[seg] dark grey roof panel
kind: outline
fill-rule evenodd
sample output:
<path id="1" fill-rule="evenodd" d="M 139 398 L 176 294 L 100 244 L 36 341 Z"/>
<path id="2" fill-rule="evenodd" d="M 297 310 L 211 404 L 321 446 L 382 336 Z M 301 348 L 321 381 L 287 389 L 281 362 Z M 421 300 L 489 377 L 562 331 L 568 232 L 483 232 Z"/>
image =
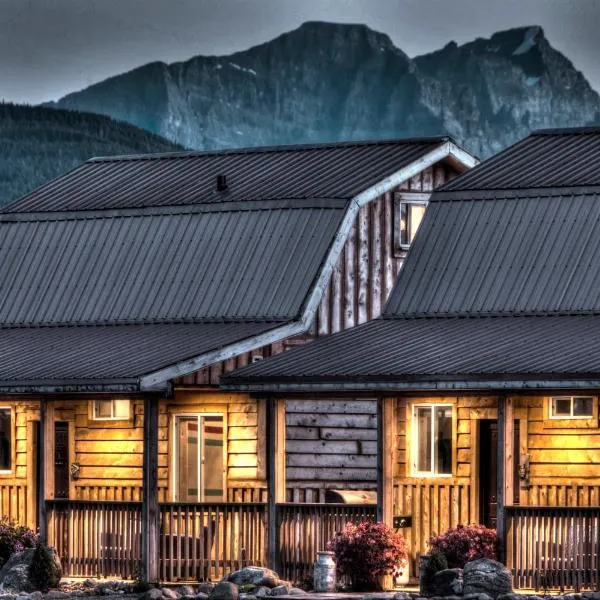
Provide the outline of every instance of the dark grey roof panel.
<path id="1" fill-rule="evenodd" d="M 346 331 L 316 341 L 235 371 L 224 378 L 224 385 L 257 384 L 275 382 L 297 383 L 326 381 L 357 382 L 364 380 L 394 381 L 423 379 L 433 381 L 446 378 L 463 379 L 518 375 L 524 377 L 541 374 L 550 377 L 600 375 L 600 316 L 583 316 L 414 319 L 378 319 Z"/>
<path id="2" fill-rule="evenodd" d="M 314 283 L 346 211 L 346 201 L 320 205 L 313 203 L 294 207 L 253 210 L 215 210 L 211 212 L 185 211 L 163 214 L 118 215 L 104 218 L 97 216 L 51 218 L 6 216 L 0 223 L 0 325 L 89 324 L 218 320 L 281 320 L 297 317 Z"/>
<path id="3" fill-rule="evenodd" d="M 536 132 L 480 164 L 466 173 L 445 185 L 443 190 L 507 189 L 587 186 L 600 185 L 600 129 L 576 129 L 554 130 Z"/>
<path id="4" fill-rule="evenodd" d="M 62 211 L 194 204 L 210 202 L 291 198 L 351 198 L 435 149 L 449 138 L 439 138 L 279 147 L 234 151 L 117 157 L 91 160 L 63 176 L 42 186 L 5 208 L 4 212 L 35 211 Z M 228 189 L 224 192 L 216 192 L 216 176 L 222 174 L 227 176 Z"/>
<path id="5" fill-rule="evenodd" d="M 503 314 L 600 312 L 600 290 L 596 284 L 600 279 L 600 198 L 596 193 L 562 195 L 558 192 L 542 192 L 525 197 L 479 197 L 476 192 L 471 193 L 469 200 L 432 201 L 385 309 L 385 316 L 425 315 L 436 316 Z"/>
<path id="6" fill-rule="evenodd" d="M 189 358 L 209 352 L 273 329 L 278 324 L 270 323 L 243 323 L 239 324 L 180 324 L 91 327 L 64 327 L 18 328 L 0 329 L 0 382 L 47 381 L 78 380 L 85 381 L 130 380 Z"/>

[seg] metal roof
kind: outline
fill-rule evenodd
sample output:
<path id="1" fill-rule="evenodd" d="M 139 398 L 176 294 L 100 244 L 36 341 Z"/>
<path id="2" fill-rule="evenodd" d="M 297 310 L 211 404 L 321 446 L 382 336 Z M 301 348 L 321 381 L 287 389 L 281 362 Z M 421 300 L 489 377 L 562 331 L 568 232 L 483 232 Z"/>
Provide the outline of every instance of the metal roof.
<path id="1" fill-rule="evenodd" d="M 72 386 L 103 384 L 115 384 L 136 386 L 139 377 L 169 364 L 173 364 L 194 356 L 220 348 L 238 340 L 251 337 L 277 327 L 277 323 L 208 323 L 200 324 L 122 325 L 118 326 L 74 327 L 0 328 L 0 388 L 22 387 L 43 385 Z"/>
<path id="2" fill-rule="evenodd" d="M 347 201 L 326 201 L 244 203 L 152 211 L 144 210 L 111 213 L 29 214 L 0 216 L 0 325 L 83 324 L 272 320 L 284 320 L 297 317 L 317 277 L 347 209 Z"/>
<path id="3" fill-rule="evenodd" d="M 436 149 L 450 140 L 446 137 L 292 146 L 207 152 L 195 152 L 92 159 L 65 175 L 40 187 L 4 208 L 4 212 L 90 210 L 150 206 L 185 205 L 213 202 L 293 198 L 351 198 Z M 226 175 L 228 189 L 218 193 L 216 186 L 217 175 Z"/>
<path id="4" fill-rule="evenodd" d="M 246 387 L 257 390 L 274 389 L 285 387 L 301 389 L 306 382 L 336 384 L 344 387 L 360 389 L 366 384 L 398 384 L 402 382 L 452 381 L 496 379 L 517 376 L 521 378 L 600 377 L 600 316 L 580 315 L 581 316 L 405 319 L 378 319 L 354 328 L 316 341 L 238 370 L 225 376 L 223 380 L 226 387 Z"/>
<path id="5" fill-rule="evenodd" d="M 600 289 L 597 284 L 600 279 L 600 191 L 559 190 L 539 190 L 530 194 L 517 191 L 509 193 L 461 192 L 453 194 L 434 194 L 426 215 L 384 311 L 385 316 L 443 316 L 493 314 L 562 313 L 600 312 Z"/>
<path id="6" fill-rule="evenodd" d="M 600 130 L 596 129 L 539 132 L 485 162 L 435 192 L 381 318 L 367 324 L 238 371 L 225 379 L 226 385 L 262 389 L 291 388 L 328 382 L 352 389 L 372 384 L 401 388 L 411 380 L 427 390 L 449 380 L 458 387 L 474 386 L 474 381 L 487 381 L 483 387 L 520 379 L 549 387 L 551 380 L 596 377 L 595 385 L 600 387 L 600 145 Z"/>
<path id="7" fill-rule="evenodd" d="M 598 166 L 600 159 L 600 128 L 574 128 L 574 129 L 540 130 L 485 161 L 461 176 L 451 181 L 439 189 L 448 190 L 466 190 L 565 187 L 600 185 L 600 170 Z"/>

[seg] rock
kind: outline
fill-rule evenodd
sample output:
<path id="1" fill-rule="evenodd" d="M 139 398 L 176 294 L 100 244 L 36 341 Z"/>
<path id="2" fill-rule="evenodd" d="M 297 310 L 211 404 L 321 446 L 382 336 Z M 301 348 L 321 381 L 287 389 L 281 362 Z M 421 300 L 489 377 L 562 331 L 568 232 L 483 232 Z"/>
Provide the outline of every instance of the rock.
<path id="1" fill-rule="evenodd" d="M 470 594 L 486 594 L 495 600 L 501 595 L 510 593 L 513 591 L 511 574 L 505 566 L 498 562 L 490 559 L 484 558 L 469 562 L 465 566 L 463 573 L 463 592 L 465 595 Z M 479 600 L 485 600 L 480 597 Z"/>
<path id="2" fill-rule="evenodd" d="M 70 596 L 68 593 L 56 590 L 52 590 L 47 593 L 44 595 L 45 600 L 64 600 L 70 598 Z"/>
<path id="3" fill-rule="evenodd" d="M 260 586 L 254 593 L 257 598 L 262 598 L 266 597 L 270 595 L 270 588 L 269 588 L 265 586 Z"/>
<path id="4" fill-rule="evenodd" d="M 250 566 L 234 572 L 227 576 L 226 580 L 239 586 L 247 584 L 260 585 L 266 585 L 269 587 L 275 587 L 275 585 L 269 585 L 262 582 L 266 579 L 274 582 L 279 580 L 278 574 L 271 570 L 263 567 Z"/>
<path id="5" fill-rule="evenodd" d="M 257 597 L 251 594 L 245 593 L 241 593 L 239 597 L 239 600 L 256 600 Z"/>
<path id="6" fill-rule="evenodd" d="M 215 587 L 215 584 L 205 582 L 198 584 L 197 588 L 198 590 L 198 594 L 196 595 L 202 594 L 206 594 L 207 596 L 211 594 Z"/>
<path id="7" fill-rule="evenodd" d="M 16 594 L 22 591 L 29 593 L 36 590 L 30 580 L 29 573 L 29 568 L 32 561 L 35 549 L 28 549 L 22 552 L 13 554 L 0 570 L 0 587 L 4 592 L 9 594 L 13 593 Z"/>
<path id="8" fill-rule="evenodd" d="M 198 600 L 208 600 L 209 595 L 206 593 L 200 592 L 195 595 L 195 599 Z"/>
<path id="9" fill-rule="evenodd" d="M 497 600 L 523 600 L 523 597 L 517 594 L 513 593 L 509 593 L 505 594 L 501 594 L 498 598 Z"/>
<path id="10" fill-rule="evenodd" d="M 180 596 L 180 600 L 196 600 L 196 595 L 194 594 L 185 594 L 187 595 L 182 595 Z"/>
<path id="11" fill-rule="evenodd" d="M 393 600 L 412 600 L 412 598 L 409 593 L 405 592 L 399 592 L 394 595 Z"/>
<path id="12" fill-rule="evenodd" d="M 28 595 L 29 600 L 42 600 L 43 596 L 42 592 L 40 591 L 35 591 Z"/>
<path id="13" fill-rule="evenodd" d="M 289 587 L 285 585 L 279 585 L 271 589 L 270 594 L 272 596 L 276 596 L 289 595 Z"/>
<path id="14" fill-rule="evenodd" d="M 146 592 L 142 595 L 141 600 L 158 600 L 162 598 L 162 590 L 161 590 L 157 588 L 151 588 Z"/>
<path id="15" fill-rule="evenodd" d="M 458 568 L 446 569 L 439 571 L 434 575 L 430 585 L 430 589 L 433 596 L 451 596 L 462 595 L 463 589 L 463 570 Z"/>
<path id="16" fill-rule="evenodd" d="M 193 596 L 197 595 L 193 587 L 189 585 L 182 585 L 176 588 L 176 592 L 181 596 Z"/>
<path id="17" fill-rule="evenodd" d="M 249 583 L 247 584 L 238 585 L 239 592 L 242 593 L 248 594 L 256 590 L 257 586 L 254 584 Z"/>
<path id="18" fill-rule="evenodd" d="M 177 600 L 181 597 L 180 596 L 175 590 L 168 588 L 164 587 L 166 588 L 161 588 L 162 595 L 164 599 L 171 600 Z"/>
<path id="19" fill-rule="evenodd" d="M 363 600 L 393 600 L 394 595 L 390 593 L 380 592 L 376 592 L 372 593 L 369 593 L 364 595 Z"/>
<path id="20" fill-rule="evenodd" d="M 307 593 L 305 590 L 295 587 L 291 587 L 289 590 L 289 595 L 307 595 Z"/>
<path id="21" fill-rule="evenodd" d="M 239 596 L 238 588 L 236 584 L 229 581 L 222 581 L 217 584 L 212 592 L 209 597 L 209 600 L 238 600 Z"/>
<path id="22" fill-rule="evenodd" d="M 259 581 L 258 585 L 266 587 L 271 588 L 277 587 L 281 581 L 276 573 L 271 574 L 267 574 Z"/>

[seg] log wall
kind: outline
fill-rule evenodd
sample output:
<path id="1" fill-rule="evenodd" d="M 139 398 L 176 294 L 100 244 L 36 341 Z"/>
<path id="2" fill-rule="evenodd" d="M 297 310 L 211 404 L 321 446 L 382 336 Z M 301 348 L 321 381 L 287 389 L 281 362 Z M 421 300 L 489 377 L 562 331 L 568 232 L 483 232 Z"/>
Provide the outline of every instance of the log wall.
<path id="1" fill-rule="evenodd" d="M 377 486 L 377 406 L 375 400 L 339 399 L 325 399 L 287 400 L 286 405 L 286 469 L 287 499 L 291 502 L 323 502 L 326 489 L 348 489 L 375 490 Z"/>

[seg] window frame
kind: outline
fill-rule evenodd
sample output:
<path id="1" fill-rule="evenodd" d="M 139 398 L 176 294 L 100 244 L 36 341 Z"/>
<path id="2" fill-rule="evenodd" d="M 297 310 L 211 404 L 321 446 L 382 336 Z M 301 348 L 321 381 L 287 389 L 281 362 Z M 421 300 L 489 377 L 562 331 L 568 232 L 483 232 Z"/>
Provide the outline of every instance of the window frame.
<path id="1" fill-rule="evenodd" d="M 598 417 L 599 409 L 598 405 L 599 401 L 598 396 L 593 394 L 555 394 L 557 395 L 543 397 L 543 429 L 599 429 Z M 588 398 L 592 398 L 592 415 L 570 416 L 564 415 L 552 416 L 552 400 L 556 398 L 568 398 L 574 398 L 583 397 Z"/>
<path id="2" fill-rule="evenodd" d="M 562 395 L 560 396 L 550 396 L 548 405 L 549 409 L 548 418 L 552 420 L 588 420 L 594 418 L 594 407 L 595 397 L 591 395 Z M 578 398 L 592 399 L 592 410 L 591 414 L 585 415 L 573 415 L 574 405 L 574 400 Z M 554 400 L 558 400 L 558 399 L 570 401 L 570 415 L 559 415 L 553 414 L 553 410 Z"/>
<path id="3" fill-rule="evenodd" d="M 453 478 L 456 470 L 456 404 L 451 401 L 445 401 L 425 402 L 415 401 L 409 405 L 411 444 L 410 443 L 411 454 L 409 466 L 410 470 L 410 476 L 417 478 Z M 417 414 L 418 408 L 430 408 L 433 417 L 436 408 L 449 408 L 451 412 L 451 468 L 450 473 L 437 473 L 433 471 L 419 471 L 417 464 L 419 452 L 419 428 Z M 432 464 L 435 456 L 435 429 L 432 428 L 431 442 L 432 456 Z"/>
<path id="4" fill-rule="evenodd" d="M 178 465 L 178 432 L 177 425 L 180 418 L 190 417 L 194 417 L 198 419 L 206 417 L 221 417 L 223 424 L 223 486 L 224 498 L 223 502 L 227 501 L 228 488 L 227 485 L 228 461 L 228 441 L 227 412 L 213 411 L 176 410 L 172 414 L 171 423 L 169 429 L 171 440 L 169 447 L 171 454 L 170 466 L 171 468 L 171 485 L 173 502 L 182 502 L 178 497 L 179 482 Z M 201 481 L 199 498 L 198 503 L 205 502 L 204 483 L 205 482 Z M 201 464 L 199 461 L 198 468 L 201 474 Z"/>
<path id="5" fill-rule="evenodd" d="M 428 206 L 431 193 L 411 192 L 398 191 L 394 193 L 394 232 L 393 239 L 395 256 L 404 256 L 412 243 L 402 243 L 402 233 L 400 228 L 402 217 L 402 204 L 415 204 Z"/>
<path id="6" fill-rule="evenodd" d="M 129 398 L 97 398 L 90 401 L 90 410 L 89 412 L 90 420 L 102 422 L 127 422 L 131 420 L 132 414 L 132 400 Z M 114 416 L 114 401 L 128 401 L 128 412 L 127 416 L 118 416 L 102 417 L 97 414 L 97 402 L 111 402 L 112 405 L 111 412 Z"/>
<path id="7" fill-rule="evenodd" d="M 0 469 L 0 477 L 12 476 L 15 472 L 16 456 L 16 438 L 15 415 L 15 405 L 0 404 L 0 410 L 10 410 L 10 448 L 9 452 L 10 462 L 10 469 Z"/>

